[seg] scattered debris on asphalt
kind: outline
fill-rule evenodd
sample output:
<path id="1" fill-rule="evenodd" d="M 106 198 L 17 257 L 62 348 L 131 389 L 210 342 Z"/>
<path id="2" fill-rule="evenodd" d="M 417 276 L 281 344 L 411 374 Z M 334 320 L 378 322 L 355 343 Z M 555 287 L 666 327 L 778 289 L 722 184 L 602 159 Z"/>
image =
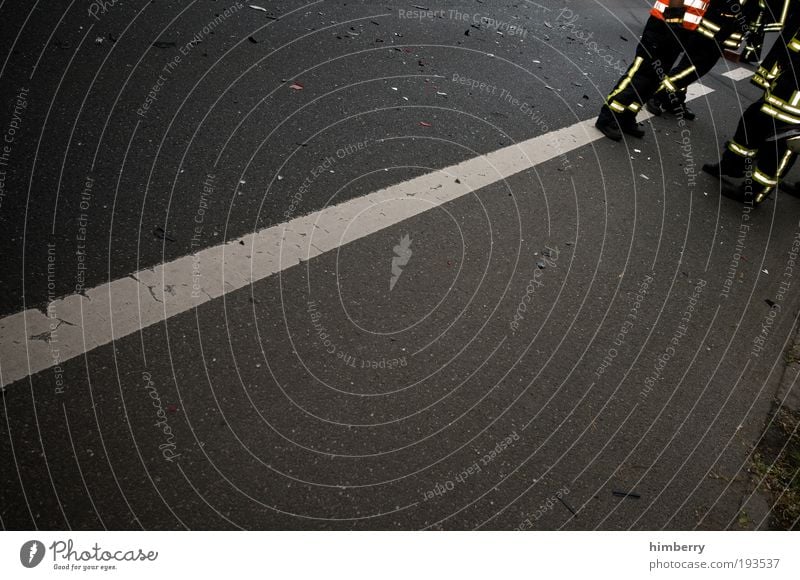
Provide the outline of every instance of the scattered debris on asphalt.
<path id="1" fill-rule="evenodd" d="M 172 242 L 176 242 L 176 239 L 169 235 L 164 229 L 159 226 L 155 226 L 153 229 L 153 234 L 156 238 Z"/>
<path id="2" fill-rule="evenodd" d="M 557 499 L 574 515 L 577 516 L 577 514 L 575 510 L 562 498 L 560 494 L 556 494 Z"/>
<path id="3" fill-rule="evenodd" d="M 541 251 L 541 255 L 547 257 L 553 257 L 553 249 L 546 247 L 545 249 Z"/>

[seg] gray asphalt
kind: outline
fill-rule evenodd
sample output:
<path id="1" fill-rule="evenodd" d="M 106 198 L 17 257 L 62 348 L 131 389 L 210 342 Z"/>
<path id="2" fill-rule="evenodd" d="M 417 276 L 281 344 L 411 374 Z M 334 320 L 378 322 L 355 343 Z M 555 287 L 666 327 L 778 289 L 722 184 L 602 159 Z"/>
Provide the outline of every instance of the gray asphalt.
<path id="1" fill-rule="evenodd" d="M 739 111 L 759 95 L 754 87 L 722 77 L 723 62 L 704 80 L 715 92 L 691 104 L 699 116 L 690 125 L 691 158 L 683 155 L 684 136 L 672 118 L 654 119 L 642 141 L 593 143 L 96 350 L 5 388 L 0 426 L 0 522 L 4 529 L 723 529 L 769 525 L 743 502 L 751 490 L 749 460 L 784 370 L 784 351 L 798 317 L 797 282 L 787 268 L 800 202 L 783 192 L 753 212 L 720 195 L 720 183 L 698 171 L 734 130 Z M 243 4 L 206 34 L 202 28 L 235 2 L 125 2 L 91 17 L 83 4 L 6 2 L 0 7 L 1 131 L 11 123 L 20 88 L 28 88 L 27 104 L 14 140 L 0 212 L 4 274 L 0 280 L 2 316 L 75 291 L 79 248 L 84 246 L 87 288 L 457 162 L 591 118 L 632 54 L 650 2 L 441 2 L 422 5 L 445 14 L 420 20 L 401 17 L 401 11 L 420 10 L 405 2 L 256 2 L 266 13 Z M 391 292 L 389 286 L 394 248 L 407 234 L 413 252 Z M 299 200 L 291 199 L 317 166 L 335 157 Z M 47 244 L 56 246 L 54 287 L 48 287 Z M 530 115 L 498 96 L 507 92 L 532 105 Z M 476 80 L 496 89 L 471 89 L 462 80 Z M 154 103 L 141 109 L 162 74 Z M 475 23 L 476 13 L 504 24 Z M 201 195 L 211 174 L 214 195 Z M 192 237 L 199 215 L 203 233 Z"/>

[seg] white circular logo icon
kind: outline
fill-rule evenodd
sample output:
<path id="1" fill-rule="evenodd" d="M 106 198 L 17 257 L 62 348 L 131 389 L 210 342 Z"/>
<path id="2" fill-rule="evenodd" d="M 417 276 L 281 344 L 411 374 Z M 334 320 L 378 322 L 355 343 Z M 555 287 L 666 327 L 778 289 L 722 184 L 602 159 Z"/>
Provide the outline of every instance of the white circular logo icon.
<path id="1" fill-rule="evenodd" d="M 45 547 L 43 543 L 37 540 L 30 540 L 23 544 L 20 550 L 20 560 L 23 566 L 27 568 L 33 568 L 40 564 L 45 555 Z"/>

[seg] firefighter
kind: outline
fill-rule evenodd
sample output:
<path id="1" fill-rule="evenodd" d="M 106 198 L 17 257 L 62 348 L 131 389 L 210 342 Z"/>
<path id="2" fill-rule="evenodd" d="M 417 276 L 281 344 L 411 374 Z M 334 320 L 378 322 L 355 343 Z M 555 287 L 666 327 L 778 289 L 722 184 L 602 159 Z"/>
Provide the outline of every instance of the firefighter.
<path id="1" fill-rule="evenodd" d="M 687 31 L 696 30 L 708 6 L 708 0 L 658 0 L 652 9 L 637 47 L 634 61 L 606 99 L 596 122 L 596 127 L 606 136 L 613 140 L 620 141 L 623 133 L 639 138 L 644 137 L 644 132 L 640 124 L 636 123 L 636 116 L 643 104 L 654 94 L 665 74 L 664 67 L 670 67 L 675 61 L 682 50 L 682 42 Z"/>
<path id="2" fill-rule="evenodd" d="M 783 20 L 785 28 L 752 81 L 765 90 L 762 97 L 747 108 L 741 117 L 733 138 L 728 141 L 719 163 L 703 165 L 703 170 L 718 178 L 725 176 L 735 178 L 747 177 L 754 185 L 747 183 L 738 193 L 743 200 L 757 205 L 764 201 L 778 185 L 781 178 L 790 168 L 794 160 L 794 155 L 788 148 L 786 141 L 766 142 L 770 137 L 789 128 L 800 125 L 800 86 L 797 75 L 800 71 L 800 6 L 797 0 L 793 0 L 791 9 L 786 10 Z M 752 174 L 747 170 L 753 166 Z"/>
<path id="3" fill-rule="evenodd" d="M 761 5 L 758 0 L 711 0 L 707 10 L 695 32 L 687 38 L 684 54 L 681 60 L 662 81 L 655 95 L 647 103 L 646 108 L 653 114 L 659 116 L 666 112 L 676 115 L 687 120 L 695 120 L 696 114 L 685 104 L 687 87 L 710 71 L 722 56 L 725 49 L 738 49 L 751 24 L 759 17 Z"/>

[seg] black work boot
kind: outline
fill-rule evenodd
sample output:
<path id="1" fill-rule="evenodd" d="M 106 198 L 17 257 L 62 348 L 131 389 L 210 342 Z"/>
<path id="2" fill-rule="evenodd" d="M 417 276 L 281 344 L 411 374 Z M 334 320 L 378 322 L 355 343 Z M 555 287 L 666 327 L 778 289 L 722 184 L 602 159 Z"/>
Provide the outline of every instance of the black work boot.
<path id="1" fill-rule="evenodd" d="M 595 124 L 596 128 L 602 132 L 607 137 L 615 141 L 620 141 L 622 138 L 622 134 L 621 129 L 613 112 L 605 105 L 601 109 L 600 113 Z"/>
<path id="2" fill-rule="evenodd" d="M 666 107 L 661 99 L 659 95 L 655 96 L 648 100 L 645 106 L 648 111 L 652 114 L 656 116 L 660 116 L 667 111 Z"/>
<path id="3" fill-rule="evenodd" d="M 681 102 L 676 105 L 671 111 L 674 115 L 690 121 L 696 119 L 696 114 L 689 107 L 685 102 Z"/>
<path id="4" fill-rule="evenodd" d="M 595 125 L 604 135 L 613 140 L 620 141 L 623 133 L 639 138 L 643 137 L 645 133 L 640 124 L 636 122 L 634 114 L 629 112 L 623 113 L 615 113 L 605 104 L 601 110 Z"/>

